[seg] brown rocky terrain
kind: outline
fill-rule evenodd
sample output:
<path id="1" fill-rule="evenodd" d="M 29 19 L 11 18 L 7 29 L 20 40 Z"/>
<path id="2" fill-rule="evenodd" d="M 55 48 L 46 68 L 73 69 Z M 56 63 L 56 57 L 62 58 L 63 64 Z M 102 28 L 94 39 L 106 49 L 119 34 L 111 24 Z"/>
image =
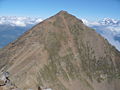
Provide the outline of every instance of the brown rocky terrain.
<path id="1" fill-rule="evenodd" d="M 1 77 L 3 72 L 9 72 L 10 74 L 9 78 L 12 85 L 16 86 L 14 88 L 10 88 L 9 84 L 8 86 L 0 87 L 0 90 L 8 90 L 12 89 L 23 90 L 40 90 L 40 88 L 44 90 L 43 88 L 50 88 L 46 90 L 120 90 L 120 52 L 117 51 L 114 47 L 109 44 L 107 40 L 106 40 L 98 34 L 92 29 L 84 25 L 82 21 L 78 19 L 74 16 L 70 14 L 69 15 L 66 11 L 62 11 L 57 14 L 47 19 L 35 26 L 15 41 L 11 43 L 5 47 L 1 50 L 0 51 L 0 69 Z"/>

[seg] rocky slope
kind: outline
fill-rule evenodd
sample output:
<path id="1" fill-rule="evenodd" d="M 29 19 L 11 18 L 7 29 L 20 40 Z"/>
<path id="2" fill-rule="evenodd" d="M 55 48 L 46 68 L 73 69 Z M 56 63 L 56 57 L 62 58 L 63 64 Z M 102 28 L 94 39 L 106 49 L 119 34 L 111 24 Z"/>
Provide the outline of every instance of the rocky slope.
<path id="1" fill-rule="evenodd" d="M 82 21 L 78 19 L 74 16 L 69 14 L 65 11 L 62 11 L 57 14 L 47 19 L 35 26 L 30 30 L 27 32 L 17 40 L 12 43 L 11 43 L 0 51 L 0 69 L 1 75 L 2 77 L 2 72 L 9 72 L 10 74 L 9 78 L 11 83 L 16 87 L 16 89 L 26 90 L 30 89 L 35 90 L 40 90 L 40 88 L 48 88 L 48 90 L 119 90 L 120 86 L 120 53 L 103 38 L 92 29 L 84 25 Z M 5 87 L 0 87 L 3 89 L 11 89 L 7 86 L 3 86 Z"/>

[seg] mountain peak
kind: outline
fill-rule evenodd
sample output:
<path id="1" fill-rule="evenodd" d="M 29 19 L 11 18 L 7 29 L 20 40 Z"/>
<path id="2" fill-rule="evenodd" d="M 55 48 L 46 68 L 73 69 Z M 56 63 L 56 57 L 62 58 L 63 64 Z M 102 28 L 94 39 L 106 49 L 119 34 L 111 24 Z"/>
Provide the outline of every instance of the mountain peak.
<path id="1" fill-rule="evenodd" d="M 70 20 L 76 21 L 77 20 L 79 22 L 83 23 L 83 21 L 79 19 L 70 13 L 69 13 L 66 11 L 62 10 L 55 15 L 53 16 L 57 16 L 64 17 L 64 19 L 68 19 L 69 17 L 69 22 L 73 22 Z"/>
<path id="2" fill-rule="evenodd" d="M 62 10 L 58 12 L 55 16 L 73 16 L 67 12 L 67 11 Z"/>
<path id="3" fill-rule="evenodd" d="M 62 9 L 59 13 L 58 11 L 58 14 L 68 14 L 68 12 L 63 10 Z"/>

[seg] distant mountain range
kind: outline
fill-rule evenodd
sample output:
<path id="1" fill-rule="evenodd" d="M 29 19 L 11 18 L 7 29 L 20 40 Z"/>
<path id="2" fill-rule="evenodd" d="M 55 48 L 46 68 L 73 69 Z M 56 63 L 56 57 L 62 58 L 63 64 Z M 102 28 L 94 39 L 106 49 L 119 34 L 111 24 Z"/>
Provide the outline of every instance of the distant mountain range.
<path id="1" fill-rule="evenodd" d="M 0 19 L 0 48 L 4 47 L 6 45 L 10 42 L 11 42 L 16 39 L 25 32 L 36 24 L 42 21 L 43 20 L 39 17 L 35 18 L 28 17 L 24 17 L 8 16 L 1 16 Z M 103 20 L 97 21 L 88 21 L 90 20 L 82 19 L 82 20 L 86 25 L 95 29 L 96 29 L 96 31 L 104 37 L 113 45 L 120 51 L 120 20 L 117 20 L 109 18 L 104 18 Z"/>
<path id="2" fill-rule="evenodd" d="M 97 21 L 89 21 L 85 19 L 82 19 L 86 25 L 87 24 L 89 26 L 94 26 L 94 25 L 98 26 L 102 25 L 100 26 L 107 26 L 105 25 L 110 26 L 120 26 L 120 20 L 117 20 L 109 18 L 104 18 L 104 19 Z"/>

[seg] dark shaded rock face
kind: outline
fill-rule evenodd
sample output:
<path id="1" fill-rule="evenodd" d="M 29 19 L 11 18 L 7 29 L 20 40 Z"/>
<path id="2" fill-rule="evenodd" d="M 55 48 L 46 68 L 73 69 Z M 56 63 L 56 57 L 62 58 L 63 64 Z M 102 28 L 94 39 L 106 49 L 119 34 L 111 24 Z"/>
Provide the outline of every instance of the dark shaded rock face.
<path id="1" fill-rule="evenodd" d="M 117 51 L 114 47 L 109 44 L 107 40 L 106 40 L 98 34 L 92 29 L 84 25 L 82 21 L 64 11 L 62 11 L 57 14 L 47 19 L 35 26 L 14 42 L 10 44 L 0 51 L 0 67 L 2 72 L 7 71 L 10 73 L 10 78 L 11 82 L 15 84 L 15 86 L 19 88 L 24 90 L 28 89 L 32 89 L 37 90 L 39 86 L 41 89 L 45 88 L 49 88 L 52 90 L 119 90 L 120 88 L 120 52 Z"/>

